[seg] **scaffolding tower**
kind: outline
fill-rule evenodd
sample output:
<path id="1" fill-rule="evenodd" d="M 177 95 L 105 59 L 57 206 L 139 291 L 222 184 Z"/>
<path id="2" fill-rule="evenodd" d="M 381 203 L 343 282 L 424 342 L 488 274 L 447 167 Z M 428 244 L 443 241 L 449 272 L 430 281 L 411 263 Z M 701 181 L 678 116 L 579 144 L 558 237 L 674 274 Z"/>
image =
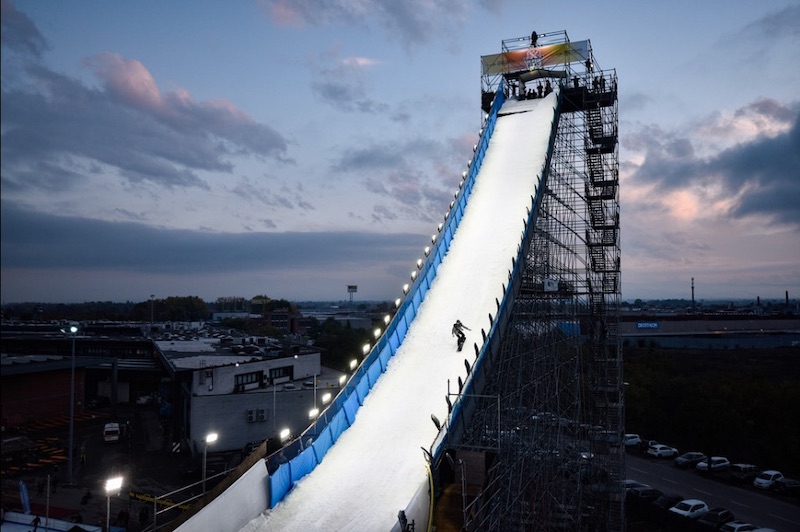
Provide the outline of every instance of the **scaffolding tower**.
<path id="1" fill-rule="evenodd" d="M 620 266 L 617 78 L 615 70 L 599 70 L 588 41 L 584 41 L 587 57 L 580 61 L 571 60 L 543 73 L 560 86 L 555 136 L 534 225 L 528 231 L 521 286 L 502 337 L 501 347 L 480 394 L 470 398 L 475 406 L 459 440 L 447 442 L 446 459 L 437 470 L 437 529 L 446 530 L 448 520 L 460 530 L 501 531 L 531 530 L 624 531 L 624 402 L 621 349 L 618 333 L 620 294 Z M 498 89 L 513 97 L 510 87 L 533 78 L 529 71 L 507 68 L 499 75 L 482 77 L 482 108 Z M 570 43 L 565 32 L 538 35 L 538 46 Z M 503 40 L 503 53 L 531 47 L 530 38 Z M 439 509 L 451 506 L 450 519 Z"/>

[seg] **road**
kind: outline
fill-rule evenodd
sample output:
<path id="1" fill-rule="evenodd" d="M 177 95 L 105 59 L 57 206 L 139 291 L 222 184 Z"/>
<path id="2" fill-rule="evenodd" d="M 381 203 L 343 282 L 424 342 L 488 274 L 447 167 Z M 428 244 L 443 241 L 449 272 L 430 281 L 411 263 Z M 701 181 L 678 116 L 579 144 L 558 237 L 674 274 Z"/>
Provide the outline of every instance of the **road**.
<path id="1" fill-rule="evenodd" d="M 676 493 L 688 498 L 696 498 L 704 501 L 711 507 L 723 507 L 732 511 L 739 520 L 765 527 L 770 527 L 780 531 L 791 531 L 800 530 L 800 505 L 796 499 L 792 500 L 759 490 L 748 484 L 733 485 L 699 475 L 692 470 L 683 470 L 673 467 L 671 460 L 651 459 L 629 453 L 626 457 L 627 478 L 647 484 L 666 493 Z"/>

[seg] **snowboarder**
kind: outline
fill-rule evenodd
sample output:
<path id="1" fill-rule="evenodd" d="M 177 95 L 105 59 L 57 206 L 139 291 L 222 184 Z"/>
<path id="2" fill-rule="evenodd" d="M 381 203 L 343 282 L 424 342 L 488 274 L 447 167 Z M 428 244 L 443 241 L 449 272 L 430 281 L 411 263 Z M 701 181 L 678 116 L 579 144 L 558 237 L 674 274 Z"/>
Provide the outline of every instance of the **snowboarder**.
<path id="1" fill-rule="evenodd" d="M 472 330 L 467 327 L 458 319 L 454 324 L 452 328 L 452 335 L 457 337 L 457 347 L 458 351 L 461 351 L 466 340 L 466 336 L 462 330 Z"/>

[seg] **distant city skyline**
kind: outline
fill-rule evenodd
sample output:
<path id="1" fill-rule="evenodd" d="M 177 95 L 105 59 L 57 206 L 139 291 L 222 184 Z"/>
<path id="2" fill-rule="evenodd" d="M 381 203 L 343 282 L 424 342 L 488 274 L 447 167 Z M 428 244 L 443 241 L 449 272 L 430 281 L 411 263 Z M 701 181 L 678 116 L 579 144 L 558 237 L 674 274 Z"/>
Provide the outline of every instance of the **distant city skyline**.
<path id="1" fill-rule="evenodd" d="M 691 299 L 691 277 L 695 278 L 696 300 L 780 300 L 800 294 L 800 71 L 791 67 L 800 55 L 800 5 L 787 0 L 648 3 L 624 1 L 614 11 L 585 0 L 572 4 L 567 16 L 559 3 L 509 0 L 434 3 L 412 0 L 388 7 L 380 2 L 258 0 L 227 5 L 178 2 L 154 4 L 2 0 L 2 206 L 0 273 L 3 302 L 145 301 L 151 296 L 197 296 L 211 302 L 218 297 L 266 295 L 278 300 L 348 300 L 347 285 L 358 285 L 358 298 L 387 301 L 396 299 L 451 200 L 480 128 L 480 56 L 499 52 L 501 40 L 565 30 L 572 41 L 589 39 L 600 69 L 616 69 L 619 77 L 622 274 L 622 299 Z"/>

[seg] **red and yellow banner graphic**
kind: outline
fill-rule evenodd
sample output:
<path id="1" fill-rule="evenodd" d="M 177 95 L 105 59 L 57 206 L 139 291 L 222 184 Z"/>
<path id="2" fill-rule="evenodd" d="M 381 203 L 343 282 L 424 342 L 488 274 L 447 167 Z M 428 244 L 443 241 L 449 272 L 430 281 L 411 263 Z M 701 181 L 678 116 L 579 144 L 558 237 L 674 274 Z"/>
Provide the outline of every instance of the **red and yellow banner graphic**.
<path id="1" fill-rule="evenodd" d="M 529 48 L 484 56 L 481 57 L 482 75 L 502 74 L 524 70 L 536 70 L 544 67 L 575 62 L 585 62 L 589 57 L 589 42 L 585 40 L 576 42 L 555 44 Z"/>

